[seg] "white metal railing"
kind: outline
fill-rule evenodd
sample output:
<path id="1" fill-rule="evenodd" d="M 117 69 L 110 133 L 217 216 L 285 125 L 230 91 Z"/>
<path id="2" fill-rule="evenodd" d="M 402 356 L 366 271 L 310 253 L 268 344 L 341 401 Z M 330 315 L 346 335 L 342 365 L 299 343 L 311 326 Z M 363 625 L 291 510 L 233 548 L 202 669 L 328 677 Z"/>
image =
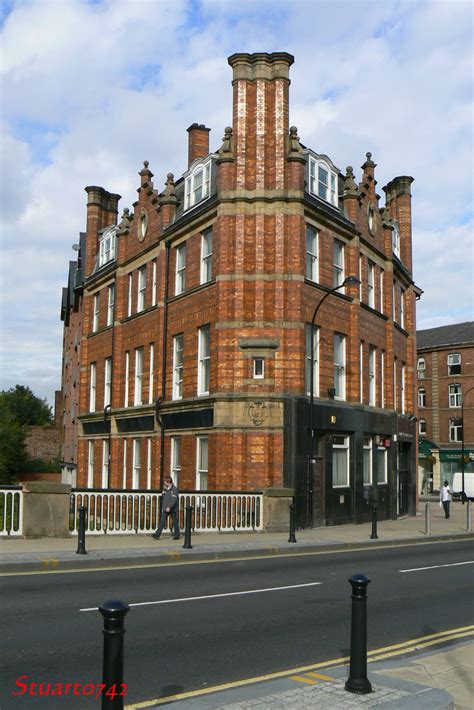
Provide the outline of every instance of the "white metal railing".
<path id="1" fill-rule="evenodd" d="M 160 491 L 95 489 L 74 488 L 71 494 L 70 519 L 70 534 L 77 534 L 79 521 L 79 507 L 86 506 L 86 534 L 117 534 L 150 533 L 156 529 L 159 523 L 161 495 Z M 193 509 L 192 518 L 192 530 L 197 531 L 239 531 L 263 529 L 263 496 L 262 492 L 196 491 L 179 493 L 179 516 L 180 528 L 184 531 L 185 511 L 186 506 L 191 505 Z"/>
<path id="2" fill-rule="evenodd" d="M 23 493 L 22 486 L 0 486 L 0 536 L 23 536 Z"/>

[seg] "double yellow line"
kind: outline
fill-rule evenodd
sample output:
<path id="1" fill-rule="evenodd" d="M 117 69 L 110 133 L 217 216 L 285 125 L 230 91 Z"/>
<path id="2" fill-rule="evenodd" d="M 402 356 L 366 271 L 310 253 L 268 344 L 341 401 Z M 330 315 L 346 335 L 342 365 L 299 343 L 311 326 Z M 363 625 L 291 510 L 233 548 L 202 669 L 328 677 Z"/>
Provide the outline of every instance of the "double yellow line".
<path id="1" fill-rule="evenodd" d="M 157 698 L 126 706 L 126 710 L 135 710 L 201 696 L 221 691 L 233 689 L 260 682 L 268 681 L 288 676 L 314 671 L 321 668 L 327 668 L 346 664 L 351 658 L 347 656 L 318 663 L 269 674 L 232 682 L 188 692 Z M 405 654 L 411 653 L 434 645 L 474 635 L 474 625 L 470 625 L 413 639 L 405 642 L 373 650 L 368 652 L 368 662 L 374 662 Z"/>

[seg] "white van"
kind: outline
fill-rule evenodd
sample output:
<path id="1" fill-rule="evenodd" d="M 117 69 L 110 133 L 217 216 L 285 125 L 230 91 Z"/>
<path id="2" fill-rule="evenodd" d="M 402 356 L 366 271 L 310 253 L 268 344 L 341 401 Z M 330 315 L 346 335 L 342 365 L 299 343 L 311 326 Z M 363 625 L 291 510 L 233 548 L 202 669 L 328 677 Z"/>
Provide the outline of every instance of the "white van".
<path id="1" fill-rule="evenodd" d="M 471 500 L 474 500 L 474 473 L 470 472 L 464 472 L 464 489 L 466 497 Z M 461 497 L 462 495 L 462 472 L 456 472 L 453 478 L 452 489 L 453 495 Z"/>

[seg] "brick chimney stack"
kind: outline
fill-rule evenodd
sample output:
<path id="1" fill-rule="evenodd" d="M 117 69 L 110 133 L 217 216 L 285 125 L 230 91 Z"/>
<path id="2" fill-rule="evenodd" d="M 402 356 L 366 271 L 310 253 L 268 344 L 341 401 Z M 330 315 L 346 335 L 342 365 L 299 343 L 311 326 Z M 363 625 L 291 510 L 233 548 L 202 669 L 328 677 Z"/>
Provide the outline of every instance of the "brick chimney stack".
<path id="1" fill-rule="evenodd" d="M 228 61 L 233 70 L 233 121 L 234 155 L 236 159 L 235 188 L 248 190 L 285 189 L 285 172 L 289 126 L 289 68 L 293 63 L 294 59 L 292 55 L 282 52 L 277 53 L 233 54 Z"/>
<path id="2" fill-rule="evenodd" d="M 187 130 L 189 135 L 188 142 L 188 167 L 190 167 L 194 160 L 198 158 L 205 158 L 209 153 L 209 133 L 211 129 L 207 128 L 204 124 L 193 123 Z"/>

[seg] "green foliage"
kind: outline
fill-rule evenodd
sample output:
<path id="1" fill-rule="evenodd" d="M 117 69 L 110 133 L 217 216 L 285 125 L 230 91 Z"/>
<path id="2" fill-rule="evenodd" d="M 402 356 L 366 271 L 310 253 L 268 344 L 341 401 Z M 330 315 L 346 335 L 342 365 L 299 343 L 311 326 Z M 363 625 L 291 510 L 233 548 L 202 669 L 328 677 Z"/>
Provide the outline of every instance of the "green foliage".
<path id="1" fill-rule="evenodd" d="M 52 410 L 45 399 L 41 399 L 35 395 L 29 387 L 21 385 L 16 386 L 0 393 L 0 402 L 3 401 L 10 410 L 19 424 L 31 426 L 50 424 L 52 421 Z"/>
<path id="2" fill-rule="evenodd" d="M 59 461 L 55 460 L 48 462 L 41 459 L 28 459 L 23 466 L 22 473 L 57 473 L 61 472 L 61 466 Z"/>
<path id="3" fill-rule="evenodd" d="M 0 484 L 11 484 L 16 482 L 17 474 L 22 470 L 27 458 L 25 444 L 25 427 L 19 423 L 15 416 L 7 405 L 4 399 L 0 395 Z"/>

